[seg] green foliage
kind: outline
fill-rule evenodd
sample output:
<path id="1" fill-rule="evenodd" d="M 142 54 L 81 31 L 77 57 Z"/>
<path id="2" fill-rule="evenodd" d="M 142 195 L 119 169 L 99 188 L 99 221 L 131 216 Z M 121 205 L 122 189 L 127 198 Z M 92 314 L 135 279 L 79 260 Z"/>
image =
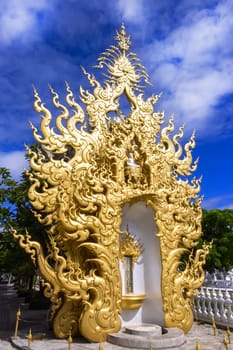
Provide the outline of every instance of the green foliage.
<path id="1" fill-rule="evenodd" d="M 203 210 L 202 227 L 203 234 L 202 241 L 206 241 L 209 242 L 213 240 L 213 244 L 209 254 L 207 258 L 206 268 L 209 272 L 213 272 L 215 269 L 228 271 L 233 268 L 233 210 L 229 209 L 220 210 L 216 209 L 211 210 Z"/>
<path id="2" fill-rule="evenodd" d="M 13 180 L 8 169 L 4 168 L 0 168 L 0 222 L 1 226 L 0 235 L 0 274 L 5 273 L 12 273 L 18 281 L 20 285 L 27 285 L 35 272 L 36 267 L 32 263 L 29 255 L 25 253 L 23 249 L 19 247 L 18 241 L 14 239 L 10 227 L 10 225 L 16 229 L 20 233 L 24 234 L 25 230 L 27 229 L 33 239 L 44 242 L 45 238 L 45 231 L 43 226 L 39 224 L 34 215 L 27 195 L 29 187 L 29 181 L 26 175 L 23 174 L 19 183 Z"/>
<path id="3" fill-rule="evenodd" d="M 0 223 L 1 229 L 11 215 L 12 210 L 10 206 L 9 208 L 9 203 L 8 199 L 9 189 L 13 188 L 16 184 L 16 183 L 11 177 L 9 169 L 4 168 L 0 168 Z"/>

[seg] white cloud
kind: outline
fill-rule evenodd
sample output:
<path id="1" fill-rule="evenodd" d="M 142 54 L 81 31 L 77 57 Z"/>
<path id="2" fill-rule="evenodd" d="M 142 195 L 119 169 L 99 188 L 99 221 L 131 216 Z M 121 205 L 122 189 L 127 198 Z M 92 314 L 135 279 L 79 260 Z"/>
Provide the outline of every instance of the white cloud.
<path id="1" fill-rule="evenodd" d="M 231 44 L 233 29 L 233 3 L 229 1 L 223 1 L 214 8 L 197 11 L 190 11 L 179 26 L 175 29 L 163 40 L 155 40 L 145 50 L 146 59 L 149 63 L 150 70 L 152 73 L 151 82 L 158 81 L 160 86 L 165 92 L 161 100 L 162 106 L 166 112 L 170 113 L 174 112 L 182 121 L 188 121 L 192 120 L 198 129 L 205 125 L 207 120 L 216 113 L 214 109 L 222 97 L 227 94 L 233 92 L 233 62 L 232 53 L 233 49 Z"/>
<path id="2" fill-rule="evenodd" d="M 117 6 L 119 10 L 124 21 L 135 23 L 143 22 L 145 18 L 144 17 L 144 13 L 143 8 L 144 10 L 143 1 L 141 0 L 117 0 Z"/>
<path id="3" fill-rule="evenodd" d="M 4 167 L 10 169 L 11 174 L 12 176 L 15 180 L 19 180 L 21 175 L 22 175 L 23 170 L 28 167 L 28 164 L 24 157 L 25 155 L 25 151 L 14 151 L 12 152 L 0 152 L 0 167 Z"/>
<path id="4" fill-rule="evenodd" d="M 233 195 L 224 195 L 220 196 L 217 196 L 203 201 L 203 205 L 202 206 L 203 208 L 208 210 L 217 208 L 222 210 L 223 209 L 233 209 Z"/>
<path id="5" fill-rule="evenodd" d="M 30 0 L 8 0 L 1 3 L 0 12 L 0 42 L 6 45 L 10 44 L 12 41 L 17 40 L 23 42 L 34 40 L 38 38 L 40 30 L 39 19 L 39 12 L 47 10 L 51 7 L 51 1 L 42 0 L 38 1 Z"/>

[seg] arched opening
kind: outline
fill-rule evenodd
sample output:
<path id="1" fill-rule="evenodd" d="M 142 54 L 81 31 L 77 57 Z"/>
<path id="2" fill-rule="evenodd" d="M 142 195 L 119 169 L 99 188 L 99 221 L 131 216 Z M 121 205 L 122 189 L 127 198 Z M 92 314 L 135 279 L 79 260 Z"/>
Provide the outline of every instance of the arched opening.
<path id="1" fill-rule="evenodd" d="M 125 204 L 122 209 L 122 218 L 121 231 L 128 231 L 139 244 L 142 248 L 142 252 L 133 265 L 128 256 L 122 261 L 120 258 L 120 269 L 122 281 L 122 300 L 126 299 L 129 303 L 122 302 L 123 310 L 121 317 L 123 327 L 130 324 L 147 323 L 156 323 L 162 325 L 164 324 L 164 318 L 161 288 L 161 278 L 162 266 L 160 250 L 160 241 L 156 234 L 157 230 L 154 218 L 155 214 L 152 208 L 146 205 L 145 201 L 139 201 L 132 204 Z M 143 302 L 136 303 L 141 300 Z M 130 305 L 130 299 L 132 302 Z"/>

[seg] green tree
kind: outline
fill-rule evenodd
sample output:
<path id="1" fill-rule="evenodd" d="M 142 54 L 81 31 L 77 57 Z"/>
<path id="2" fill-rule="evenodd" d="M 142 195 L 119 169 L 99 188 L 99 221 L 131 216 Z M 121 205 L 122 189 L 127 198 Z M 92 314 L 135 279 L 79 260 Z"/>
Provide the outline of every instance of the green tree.
<path id="1" fill-rule="evenodd" d="M 202 226 L 203 236 L 201 242 L 205 241 L 209 242 L 213 240 L 213 244 L 209 254 L 208 253 L 206 264 L 206 268 L 209 272 L 213 272 L 215 269 L 228 271 L 233 268 L 233 245 L 232 247 L 233 239 L 233 210 L 229 209 L 220 210 L 218 209 L 214 209 L 212 210 L 203 210 Z"/>
<path id="2" fill-rule="evenodd" d="M 11 211 L 8 204 L 9 204 L 7 200 L 8 200 L 9 189 L 13 188 L 16 184 L 16 183 L 11 177 L 9 169 L 5 168 L 0 168 L 0 221 L 1 227 L 6 223 L 8 219 L 11 215 Z"/>
<path id="3" fill-rule="evenodd" d="M 30 288 L 36 268 L 32 263 L 29 255 L 25 253 L 23 249 L 19 247 L 18 241 L 14 239 L 10 227 L 10 225 L 16 229 L 20 233 L 24 233 L 26 228 L 34 240 L 44 241 L 45 237 L 45 231 L 43 226 L 39 224 L 32 211 L 27 195 L 30 183 L 27 176 L 23 174 L 19 183 L 13 180 L 8 169 L 4 168 L 0 168 L 0 222 L 1 226 L 0 237 L 0 274 L 13 274 L 18 281 L 18 283 Z"/>
<path id="4" fill-rule="evenodd" d="M 9 231 L 9 224 L 12 223 L 13 208 L 10 204 L 8 197 L 10 189 L 11 189 L 17 184 L 11 177 L 9 169 L 5 168 L 0 168 L 0 272 L 1 276 L 4 272 L 6 274 L 12 272 L 11 268 L 8 264 L 7 260 L 10 255 L 9 252 L 14 249 L 14 243 L 12 239 L 12 236 Z"/>

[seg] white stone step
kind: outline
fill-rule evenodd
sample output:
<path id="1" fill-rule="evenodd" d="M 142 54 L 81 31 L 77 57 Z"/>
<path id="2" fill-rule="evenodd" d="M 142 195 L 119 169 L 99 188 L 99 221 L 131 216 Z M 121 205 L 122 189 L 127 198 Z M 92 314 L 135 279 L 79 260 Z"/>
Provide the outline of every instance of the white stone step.
<path id="1" fill-rule="evenodd" d="M 184 333 L 181 329 L 177 328 L 162 328 L 159 326 L 151 324 L 142 324 L 123 328 L 120 332 L 108 335 L 108 342 L 119 346 L 123 346 L 129 348 L 133 348 L 148 349 L 151 347 L 154 349 L 166 349 L 180 346 L 185 343 L 185 338 Z"/>

